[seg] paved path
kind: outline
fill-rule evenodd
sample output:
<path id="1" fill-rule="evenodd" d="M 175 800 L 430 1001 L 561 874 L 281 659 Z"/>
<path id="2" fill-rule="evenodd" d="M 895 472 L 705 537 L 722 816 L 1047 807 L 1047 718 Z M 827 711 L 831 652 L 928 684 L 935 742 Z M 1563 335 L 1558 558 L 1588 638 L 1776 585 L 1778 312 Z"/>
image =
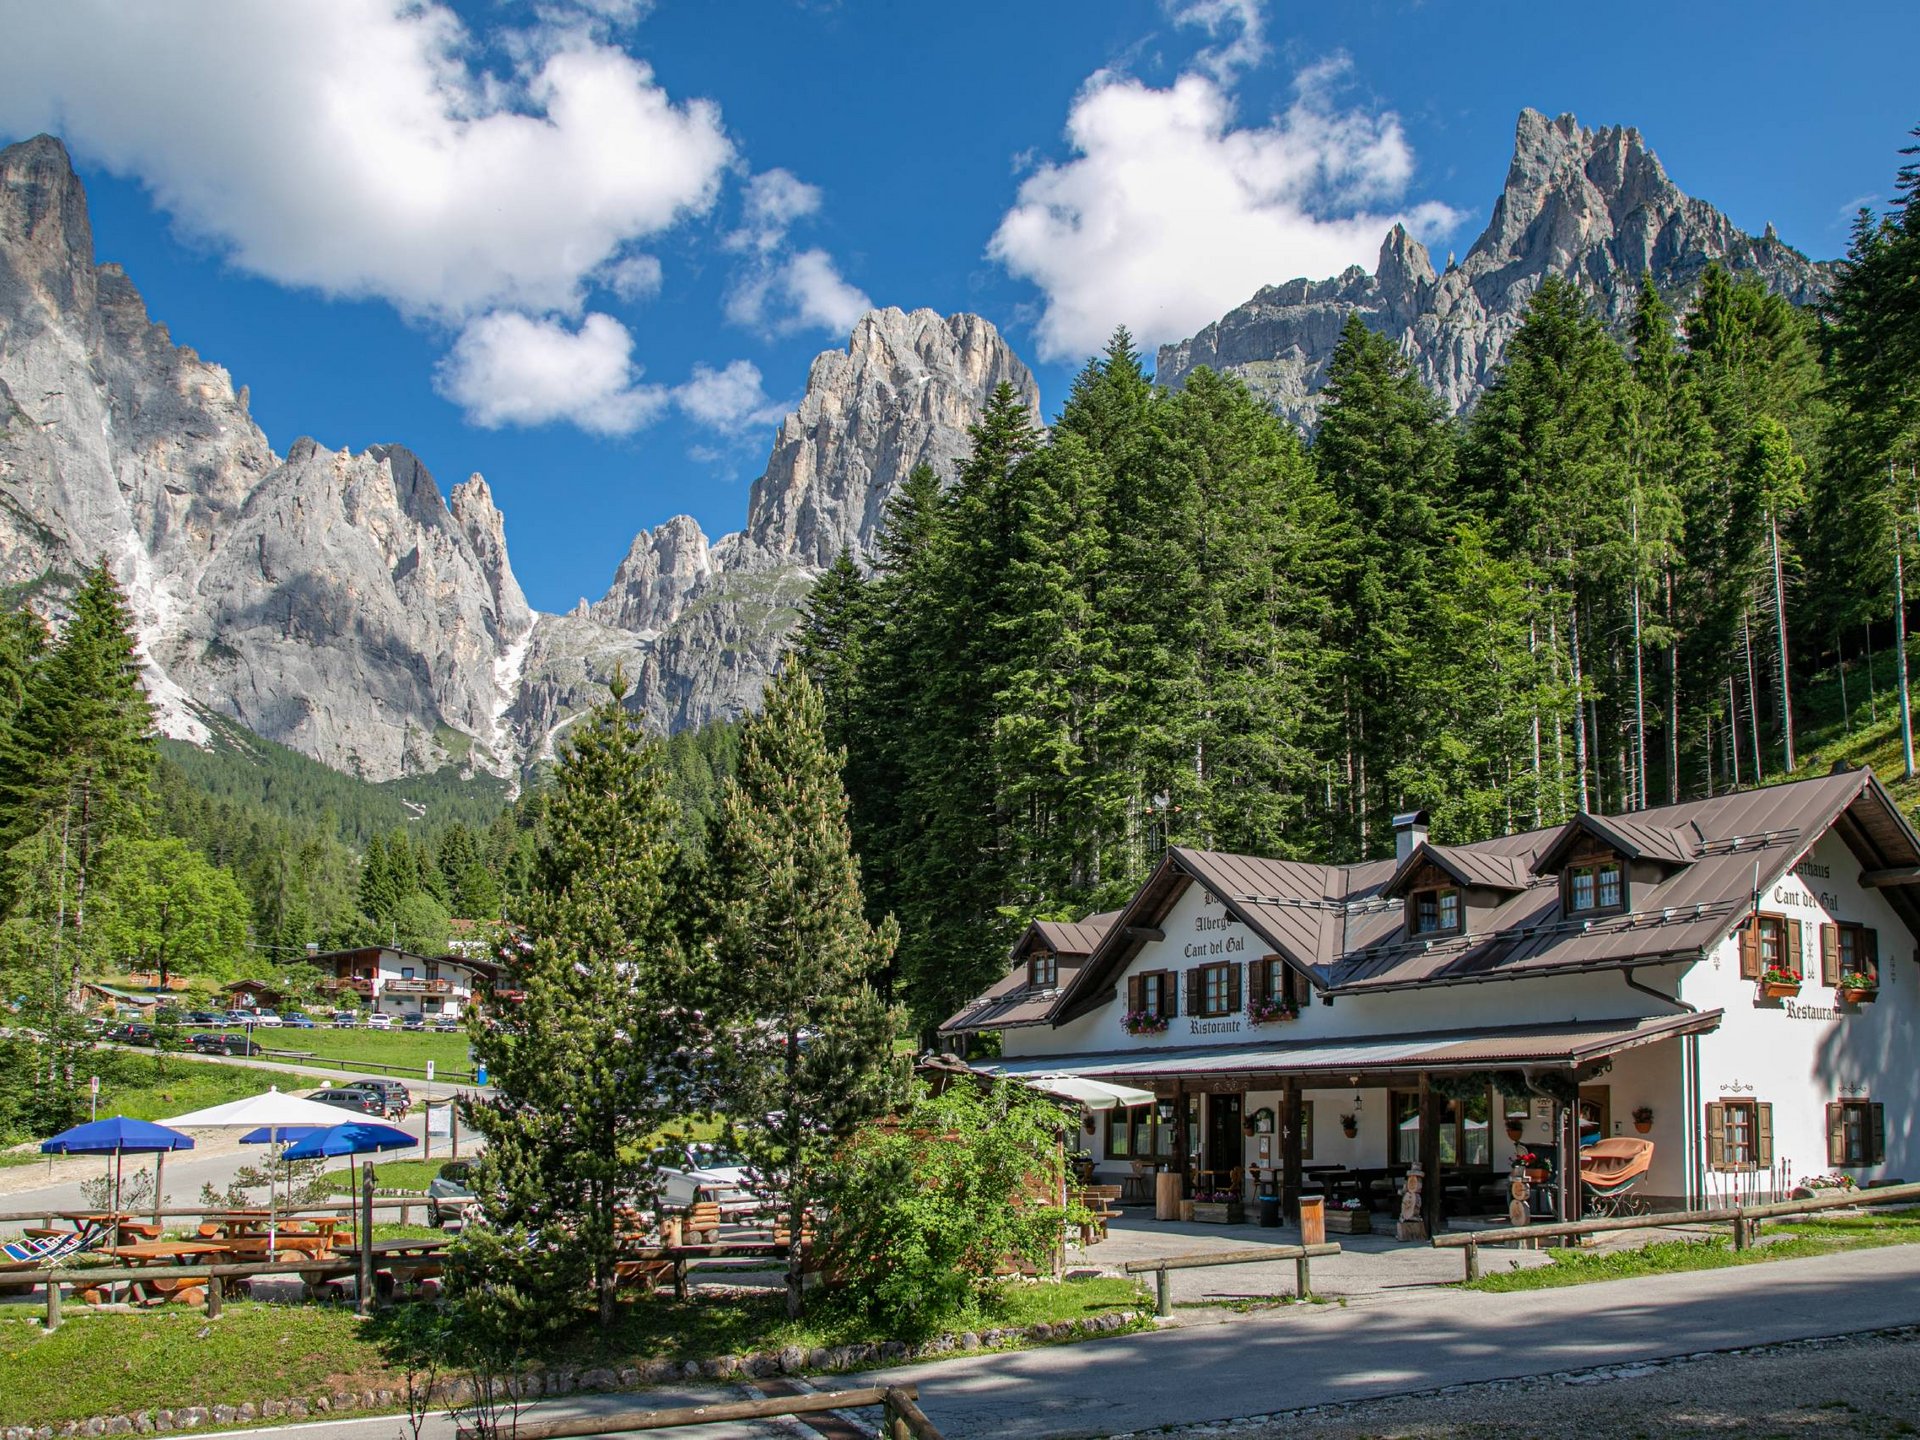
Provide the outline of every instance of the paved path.
<path id="1" fill-rule="evenodd" d="M 1429 1288 L 1363 1297 L 1345 1305 L 1300 1306 L 1061 1347 L 919 1365 L 818 1384 L 912 1381 L 920 1387 L 922 1406 L 950 1440 L 992 1437 L 1027 1440 L 1109 1435 L 1436 1388 L 1920 1323 L 1920 1245 L 1507 1295 Z M 390 1440 L 398 1422 L 391 1416 L 268 1428 L 254 1433 L 285 1440 Z M 576 1398 L 528 1407 L 540 1415 L 589 1414 L 640 1404 L 693 1403 L 716 1392 L 660 1391 L 643 1400 L 629 1395 Z M 804 1433 L 735 1427 L 701 1427 L 671 1433 L 697 1440 Z M 453 1440 L 451 1423 L 435 1417 L 420 1440 Z"/>

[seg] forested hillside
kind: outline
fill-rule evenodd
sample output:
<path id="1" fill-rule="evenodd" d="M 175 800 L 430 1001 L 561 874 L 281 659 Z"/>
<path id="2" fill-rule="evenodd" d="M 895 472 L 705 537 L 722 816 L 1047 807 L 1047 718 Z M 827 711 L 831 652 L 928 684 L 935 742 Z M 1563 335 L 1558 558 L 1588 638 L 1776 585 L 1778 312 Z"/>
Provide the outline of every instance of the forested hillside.
<path id="1" fill-rule="evenodd" d="M 1344 330 L 1312 446 L 1230 379 L 1197 370 L 1172 394 L 1150 384 L 1124 330 L 1081 374 L 1051 433 L 1035 432 L 1006 390 L 986 408 L 969 463 L 949 490 L 919 474 L 893 505 L 874 575 L 837 565 L 814 592 L 801 649 L 829 693 L 872 903 L 903 922 L 896 977 L 926 1027 L 997 975 L 1008 937 L 1032 915 L 1072 915 L 1121 901 L 1169 843 L 1340 861 L 1391 853 L 1390 814 L 1411 804 L 1431 809 L 1436 837 L 1451 842 L 1715 792 L 1800 768 L 1795 715 L 1813 678 L 1880 655 L 1878 707 L 1889 707 L 1887 650 L 1920 510 L 1920 178 L 1907 166 L 1890 216 L 1862 216 L 1828 310 L 1814 314 L 1715 268 L 1681 317 L 1646 283 L 1622 335 L 1604 329 L 1580 289 L 1551 277 L 1541 284 L 1487 394 L 1454 423 L 1390 343 L 1353 318 Z"/>

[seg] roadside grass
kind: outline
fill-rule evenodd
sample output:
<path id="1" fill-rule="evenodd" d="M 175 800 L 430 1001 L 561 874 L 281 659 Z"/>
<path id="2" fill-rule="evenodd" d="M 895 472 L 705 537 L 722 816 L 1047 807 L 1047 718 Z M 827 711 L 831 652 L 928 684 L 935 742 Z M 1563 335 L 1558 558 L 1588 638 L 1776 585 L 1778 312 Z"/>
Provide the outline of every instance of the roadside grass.
<path id="1" fill-rule="evenodd" d="M 197 1309 L 165 1309 L 136 1315 L 86 1314 L 72 1306 L 67 1323 L 50 1335 L 30 1319 L 0 1319 L 0 1425 L 54 1425 L 88 1417 L 193 1406 L 404 1387 L 404 1373 L 387 1365 L 381 1349 L 383 1319 L 361 1323 L 345 1307 L 235 1302 L 213 1323 Z M 660 1296 L 623 1302 L 614 1331 L 604 1338 L 589 1319 L 554 1342 L 549 1358 L 576 1367 L 667 1359 L 692 1360 L 796 1345 L 811 1348 L 893 1339 L 826 1306 L 796 1322 L 787 1319 L 781 1293 L 732 1291 L 679 1302 Z M 1053 1284 L 1009 1282 L 982 1299 L 978 1312 L 942 1328 L 951 1333 L 988 1326 L 1033 1326 L 1148 1306 L 1145 1288 L 1131 1281 L 1101 1278 Z"/>
<path id="2" fill-rule="evenodd" d="M 437 1177 L 442 1166 L 451 1160 L 451 1155 L 421 1160 L 374 1160 L 375 1183 L 378 1190 L 394 1189 L 424 1191 L 430 1182 Z M 357 1187 L 356 1172 L 349 1167 L 326 1172 L 322 1177 L 330 1186 L 333 1194 L 353 1194 Z"/>
<path id="3" fill-rule="evenodd" d="M 1766 1222 L 1758 1242 L 1741 1253 L 1734 1250 L 1729 1236 L 1657 1241 L 1638 1248 L 1609 1251 L 1554 1251 L 1545 1266 L 1487 1273 L 1461 1288 L 1489 1292 L 1518 1292 L 1650 1275 L 1713 1269 L 1828 1254 L 1845 1250 L 1920 1243 L 1920 1206 L 1878 1214 L 1789 1218 Z"/>
<path id="4" fill-rule="evenodd" d="M 450 1033 L 430 1032 L 411 1034 L 398 1030 L 382 1031 L 359 1028 L 339 1030 L 323 1025 L 310 1029 L 256 1029 L 254 1039 L 266 1049 L 310 1054 L 316 1062 L 348 1068 L 358 1065 L 382 1065 L 406 1067 L 415 1072 L 394 1075 L 413 1090 L 424 1082 L 424 1072 L 429 1059 L 435 1063 L 436 1080 L 449 1080 L 456 1071 L 463 1083 L 473 1068 L 468 1058 L 469 1039 L 463 1030 Z"/>
<path id="5" fill-rule="evenodd" d="M 151 1121 L 253 1095 L 275 1085 L 284 1091 L 304 1092 L 313 1088 L 313 1081 L 292 1071 L 220 1064 L 177 1054 L 161 1056 L 148 1052 L 100 1046 L 87 1054 L 88 1073 L 97 1074 L 102 1082 L 97 1111 L 101 1118 L 118 1115 Z"/>

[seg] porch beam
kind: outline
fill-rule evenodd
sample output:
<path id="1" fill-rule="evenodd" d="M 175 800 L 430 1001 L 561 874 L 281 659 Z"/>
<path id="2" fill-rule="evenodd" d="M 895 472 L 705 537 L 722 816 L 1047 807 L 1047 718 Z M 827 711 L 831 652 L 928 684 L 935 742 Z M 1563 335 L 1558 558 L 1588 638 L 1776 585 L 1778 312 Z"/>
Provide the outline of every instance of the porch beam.
<path id="1" fill-rule="evenodd" d="M 1418 1078 L 1419 1127 L 1418 1152 L 1423 1178 L 1423 1215 L 1429 1237 L 1439 1234 L 1444 1227 L 1444 1186 L 1440 1172 L 1440 1154 L 1437 1097 L 1432 1089 L 1430 1073 L 1421 1071 Z"/>
<path id="2" fill-rule="evenodd" d="M 1301 1130 L 1303 1114 L 1300 1082 L 1289 1077 L 1284 1083 L 1280 1197 L 1284 1217 L 1297 1220 L 1302 1186 L 1304 1137 Z"/>
<path id="3" fill-rule="evenodd" d="M 1128 940 L 1138 942 L 1159 942 L 1165 940 L 1165 933 L 1161 928 L 1129 925 L 1123 928 L 1123 934 Z"/>
<path id="4" fill-rule="evenodd" d="M 1884 888 L 1909 885 L 1920 885 L 1920 866 L 1902 866 L 1881 869 L 1863 870 L 1859 877 L 1859 883 L 1865 888 Z"/>

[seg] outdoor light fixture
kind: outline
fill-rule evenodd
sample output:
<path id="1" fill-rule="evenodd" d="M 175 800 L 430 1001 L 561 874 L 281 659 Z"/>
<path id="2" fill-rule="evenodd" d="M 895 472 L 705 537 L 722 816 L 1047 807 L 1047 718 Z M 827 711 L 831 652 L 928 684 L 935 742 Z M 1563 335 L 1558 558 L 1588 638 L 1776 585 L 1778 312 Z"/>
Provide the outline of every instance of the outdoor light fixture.
<path id="1" fill-rule="evenodd" d="M 1163 1099 L 1157 1102 L 1158 1117 L 1162 1123 L 1170 1123 L 1173 1117 L 1173 1103 L 1169 1100 Z"/>

